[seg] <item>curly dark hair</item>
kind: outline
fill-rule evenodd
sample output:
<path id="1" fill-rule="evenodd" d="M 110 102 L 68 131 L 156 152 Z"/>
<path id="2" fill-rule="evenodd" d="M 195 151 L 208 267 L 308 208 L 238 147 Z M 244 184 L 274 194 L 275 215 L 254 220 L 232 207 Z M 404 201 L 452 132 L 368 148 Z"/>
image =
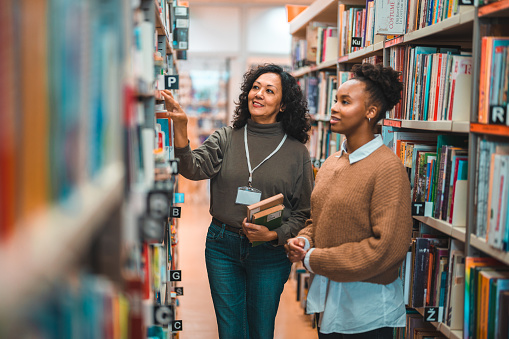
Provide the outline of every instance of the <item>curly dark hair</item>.
<path id="1" fill-rule="evenodd" d="M 351 70 L 354 74 L 353 78 L 364 83 L 366 87 L 366 91 L 370 93 L 371 99 L 370 105 L 374 104 L 379 107 L 378 113 L 375 119 L 375 123 L 384 118 L 385 112 L 392 109 L 401 99 L 401 93 L 403 88 L 403 84 L 400 80 L 400 73 L 389 67 L 384 67 L 380 64 L 376 65 L 366 63 L 354 65 Z"/>
<path id="2" fill-rule="evenodd" d="M 276 121 L 281 121 L 284 132 L 302 143 L 306 143 L 309 138 L 308 132 L 311 128 L 310 119 L 308 112 L 307 102 L 295 78 L 278 65 L 272 64 L 265 64 L 251 69 L 244 74 L 244 78 L 238 102 L 235 102 L 236 106 L 234 113 L 233 124 L 233 128 L 238 129 L 244 127 L 251 115 L 248 108 L 248 95 L 256 79 L 265 73 L 274 73 L 279 75 L 282 85 L 282 95 L 281 106 L 285 107 L 284 111 L 277 113 Z"/>

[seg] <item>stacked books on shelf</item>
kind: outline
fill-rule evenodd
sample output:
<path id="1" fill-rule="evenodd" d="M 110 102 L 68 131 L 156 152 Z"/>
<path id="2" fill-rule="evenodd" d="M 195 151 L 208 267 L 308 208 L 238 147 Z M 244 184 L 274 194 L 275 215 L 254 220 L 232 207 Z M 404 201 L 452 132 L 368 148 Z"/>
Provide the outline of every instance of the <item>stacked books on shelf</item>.
<path id="1" fill-rule="evenodd" d="M 379 35 L 375 35 L 375 4 L 374 0 L 368 0 L 365 7 L 351 5 L 339 4 L 339 11 L 338 18 L 341 35 L 340 34 L 339 49 L 339 55 L 343 56 L 371 45 L 384 39 Z"/>
<path id="2" fill-rule="evenodd" d="M 266 226 L 269 230 L 273 230 L 281 226 L 283 215 L 284 206 L 283 203 L 284 197 L 282 193 L 278 194 L 270 197 L 248 206 L 247 207 L 247 221 L 254 224 Z M 263 241 L 255 241 L 251 243 L 253 247 L 258 246 L 264 243 Z"/>
<path id="3" fill-rule="evenodd" d="M 423 317 L 420 313 L 413 309 L 407 309 L 406 319 L 406 323 L 405 327 L 400 329 L 395 337 L 395 339 L 411 338 L 415 339 L 432 338 L 444 338 L 442 334 L 433 327 L 430 323 L 425 321 Z"/>
<path id="4" fill-rule="evenodd" d="M 465 337 L 472 338 L 506 338 L 509 334 L 508 330 L 507 315 L 509 296 L 509 271 L 507 266 L 490 257 L 466 257 L 465 264 L 465 311 L 464 315 Z"/>
<path id="5" fill-rule="evenodd" d="M 454 226 L 466 226 L 466 197 L 468 166 L 468 152 L 466 148 L 468 137 L 460 135 L 443 135 L 435 133 L 409 132 L 401 131 L 394 127 L 382 126 L 382 137 L 386 145 L 391 148 L 400 158 L 407 171 L 411 185 L 412 202 L 423 203 L 425 207 L 425 216 L 431 217 L 448 222 Z"/>
<path id="6" fill-rule="evenodd" d="M 338 31 L 337 27 L 323 27 L 317 26 L 317 46 L 321 46 L 321 48 L 317 48 L 316 63 L 317 65 L 325 62 L 334 61 L 337 59 L 338 51 Z"/>
<path id="7" fill-rule="evenodd" d="M 296 70 L 305 66 L 308 65 L 311 58 L 307 56 L 308 51 L 307 44 L 307 40 L 302 38 L 292 37 L 291 48 L 292 69 Z"/>
<path id="8" fill-rule="evenodd" d="M 309 114 L 314 118 L 326 119 L 330 114 L 330 109 L 335 99 L 337 88 L 338 86 L 336 72 L 326 71 L 321 71 L 316 74 L 310 74 L 298 79 L 299 86 L 300 86 L 303 93 L 307 99 L 308 103 Z"/>
<path id="9" fill-rule="evenodd" d="M 338 29 L 330 24 L 321 22 L 311 22 L 306 29 L 306 34 L 305 38 L 292 37 L 292 65 L 294 70 L 309 65 L 318 65 L 322 63 L 336 60 L 338 53 Z"/>
<path id="10" fill-rule="evenodd" d="M 422 0 L 412 0 L 408 2 L 407 26 L 406 31 L 411 32 L 440 22 L 460 12 L 460 0 L 436 0 L 432 1 Z"/>
<path id="11" fill-rule="evenodd" d="M 464 99 L 470 96 L 472 85 L 472 57 L 467 55 L 461 55 L 459 49 L 455 47 L 413 46 L 406 46 L 404 52 L 402 47 L 392 47 L 390 52 L 391 62 L 395 69 L 403 71 L 404 90 L 401 108 L 393 110 L 390 118 L 427 121 L 440 121 L 444 120 L 455 121 L 468 121 L 470 116 L 470 101 Z"/>
<path id="12" fill-rule="evenodd" d="M 507 181 L 509 172 L 509 143 L 496 142 L 484 139 L 480 139 L 478 145 L 477 156 L 479 160 L 476 165 L 476 169 L 478 181 L 476 187 L 477 204 L 476 229 L 475 233 L 480 238 L 484 239 L 493 247 L 500 250 L 509 251 L 509 204 L 508 199 L 509 189 L 509 185 Z"/>
<path id="13" fill-rule="evenodd" d="M 463 277 L 464 271 L 464 246 L 462 242 L 440 234 L 423 223 L 419 223 L 413 234 L 412 243 L 400 271 L 400 277 L 403 281 L 405 302 L 407 306 L 414 308 L 433 307 L 439 307 L 438 322 L 444 323 L 452 330 L 461 330 L 463 323 L 463 305 L 464 283 Z"/>
<path id="14" fill-rule="evenodd" d="M 482 40 L 481 63 L 479 91 L 479 102 L 478 123 L 484 123 L 509 125 L 507 108 L 508 104 L 509 74 L 509 56 L 508 51 L 509 41 L 509 37 L 502 37 L 484 36 Z"/>

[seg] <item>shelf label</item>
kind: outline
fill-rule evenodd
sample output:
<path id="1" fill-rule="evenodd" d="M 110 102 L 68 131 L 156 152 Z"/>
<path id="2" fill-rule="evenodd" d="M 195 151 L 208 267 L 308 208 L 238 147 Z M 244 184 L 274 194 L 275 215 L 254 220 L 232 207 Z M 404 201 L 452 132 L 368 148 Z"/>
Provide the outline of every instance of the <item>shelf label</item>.
<path id="1" fill-rule="evenodd" d="M 155 305 L 154 308 L 154 324 L 162 326 L 168 326 L 173 320 L 174 315 L 171 307 L 163 305 Z"/>
<path id="2" fill-rule="evenodd" d="M 438 322 L 442 320 L 443 318 L 443 314 L 442 316 L 443 311 L 443 307 L 425 307 L 424 318 L 425 322 Z"/>
<path id="3" fill-rule="evenodd" d="M 182 320 L 176 320 L 172 322 L 171 329 L 172 333 L 174 331 L 182 331 Z"/>
<path id="4" fill-rule="evenodd" d="M 170 273 L 170 281 L 181 281 L 181 270 L 171 270 Z"/>
<path id="5" fill-rule="evenodd" d="M 431 217 L 432 215 L 433 206 L 433 202 L 412 202 L 412 216 L 420 216 Z"/>
<path id="6" fill-rule="evenodd" d="M 401 128 L 402 122 L 401 120 L 398 120 L 384 119 L 383 125 L 386 126 L 390 126 L 394 127 Z"/>
<path id="7" fill-rule="evenodd" d="M 490 124 L 507 125 L 509 125 L 508 122 L 509 122 L 507 118 L 507 107 L 503 106 L 497 106 L 493 105 L 490 107 L 489 122 Z"/>
<path id="8" fill-rule="evenodd" d="M 168 217 L 168 209 L 170 205 L 170 198 L 168 192 L 161 190 L 150 190 L 147 196 L 147 208 L 148 214 L 154 218 L 163 219 Z"/>
<path id="9" fill-rule="evenodd" d="M 141 227 L 140 227 L 142 235 L 144 240 L 151 243 L 153 242 L 158 243 L 162 242 L 164 234 L 164 222 L 159 218 L 154 218 L 148 215 L 145 215 L 140 218 Z"/>
<path id="10" fill-rule="evenodd" d="M 169 162 L 170 174 L 175 175 L 179 174 L 179 171 L 178 160 L 169 160 Z"/>
<path id="11" fill-rule="evenodd" d="M 357 47 L 362 47 L 362 37 L 352 37 L 351 40 L 351 44 L 352 48 Z"/>
<path id="12" fill-rule="evenodd" d="M 181 207 L 176 207 L 172 206 L 170 209 L 170 216 L 173 218 L 180 218 L 181 216 Z"/>
<path id="13" fill-rule="evenodd" d="M 177 75 L 165 75 L 165 89 L 179 89 L 179 76 Z"/>
<path id="14" fill-rule="evenodd" d="M 184 193 L 174 193 L 174 202 L 177 203 L 184 203 L 185 196 Z"/>

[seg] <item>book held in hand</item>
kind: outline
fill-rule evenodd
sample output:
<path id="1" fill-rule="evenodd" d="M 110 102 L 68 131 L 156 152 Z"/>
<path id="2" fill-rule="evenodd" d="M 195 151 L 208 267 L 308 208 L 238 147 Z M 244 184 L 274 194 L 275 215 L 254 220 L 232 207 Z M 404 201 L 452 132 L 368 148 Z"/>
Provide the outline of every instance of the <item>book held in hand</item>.
<path id="1" fill-rule="evenodd" d="M 281 226 L 282 220 L 282 215 L 284 208 L 284 204 L 280 204 L 269 208 L 253 214 L 252 222 L 253 224 L 266 226 L 269 230 L 273 230 Z M 255 241 L 251 243 L 253 247 L 264 243 L 264 241 Z"/>
<path id="2" fill-rule="evenodd" d="M 281 226 L 282 220 L 282 215 L 284 208 L 283 202 L 284 196 L 280 193 L 270 197 L 254 204 L 247 206 L 247 220 L 253 224 L 266 226 L 269 230 L 273 230 Z M 252 243 L 253 247 L 264 243 L 264 241 L 256 241 Z"/>
<path id="3" fill-rule="evenodd" d="M 253 214 L 274 206 L 281 204 L 283 204 L 284 195 L 281 193 L 278 194 L 270 197 L 253 204 L 247 206 L 247 218 L 248 222 L 253 222 Z"/>

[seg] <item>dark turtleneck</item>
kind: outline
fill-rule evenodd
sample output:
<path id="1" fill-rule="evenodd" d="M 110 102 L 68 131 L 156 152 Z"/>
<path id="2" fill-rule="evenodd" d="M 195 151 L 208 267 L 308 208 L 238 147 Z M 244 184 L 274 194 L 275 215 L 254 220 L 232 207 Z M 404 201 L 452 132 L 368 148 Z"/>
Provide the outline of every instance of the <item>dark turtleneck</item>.
<path id="1" fill-rule="evenodd" d="M 174 150 L 176 157 L 180 158 L 180 173 L 185 177 L 192 180 L 211 179 L 210 192 L 211 199 L 210 208 L 211 215 L 229 225 L 240 228 L 243 220 L 246 216 L 246 206 L 235 204 L 238 187 L 247 186 L 249 175 L 244 144 L 244 127 L 236 130 L 230 127 L 225 127 L 213 133 L 200 147 L 192 151 L 189 147 Z M 278 234 L 278 245 L 285 244 L 288 239 L 295 236 L 304 225 L 305 220 L 309 218 L 310 210 L 310 197 L 313 184 L 313 175 L 308 150 L 303 144 L 289 136 L 280 150 L 253 172 L 253 187 L 262 191 L 262 199 L 282 192 L 285 197 L 285 210 L 283 214 L 283 225 L 275 230 Z M 280 122 L 272 124 L 260 124 L 248 119 L 247 128 L 247 137 L 252 169 L 274 151 L 284 136 L 284 131 Z"/>

